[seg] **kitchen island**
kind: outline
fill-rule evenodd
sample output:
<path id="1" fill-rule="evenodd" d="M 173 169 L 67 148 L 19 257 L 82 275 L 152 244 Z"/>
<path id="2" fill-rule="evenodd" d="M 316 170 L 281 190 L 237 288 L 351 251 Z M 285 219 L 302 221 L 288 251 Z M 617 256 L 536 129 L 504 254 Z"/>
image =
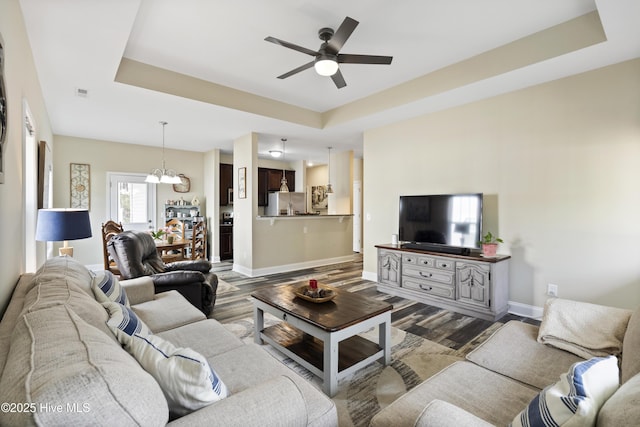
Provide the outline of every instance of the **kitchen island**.
<path id="1" fill-rule="evenodd" d="M 256 216 L 252 222 L 252 252 L 251 256 L 252 266 L 251 270 L 241 265 L 234 263 L 234 270 L 252 277 L 314 267 L 324 265 L 350 261 L 354 259 L 353 246 L 353 214 L 316 215 L 303 214 L 299 215 L 265 216 L 261 215 Z M 234 253 L 234 261 L 238 255 L 240 260 L 250 254 L 240 254 Z"/>

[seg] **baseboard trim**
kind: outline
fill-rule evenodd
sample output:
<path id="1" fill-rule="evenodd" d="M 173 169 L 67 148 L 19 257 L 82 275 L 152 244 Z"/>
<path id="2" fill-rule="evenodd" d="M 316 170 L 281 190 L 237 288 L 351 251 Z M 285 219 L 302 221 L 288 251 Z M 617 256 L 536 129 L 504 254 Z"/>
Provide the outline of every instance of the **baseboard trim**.
<path id="1" fill-rule="evenodd" d="M 543 307 L 534 306 L 511 301 L 508 301 L 508 312 L 515 315 L 531 318 L 537 320 L 541 320 L 543 313 Z"/>
<path id="2" fill-rule="evenodd" d="M 541 320 L 543 313 L 543 307 L 534 306 L 512 301 L 508 301 L 508 312 L 515 315 L 523 317 L 531 318 L 537 320 Z M 362 271 L 362 279 L 377 282 L 377 274 L 374 272 Z"/>
<path id="3" fill-rule="evenodd" d="M 373 272 L 362 271 L 362 278 L 365 280 L 374 281 L 372 282 L 377 282 L 377 274 Z"/>
<path id="4" fill-rule="evenodd" d="M 233 265 L 233 271 L 250 277 L 256 277 L 293 271 L 341 263 L 354 261 L 356 259 L 356 255 L 347 255 L 347 256 L 323 259 L 308 261 L 297 263 L 254 269 L 248 268 L 235 263 Z"/>

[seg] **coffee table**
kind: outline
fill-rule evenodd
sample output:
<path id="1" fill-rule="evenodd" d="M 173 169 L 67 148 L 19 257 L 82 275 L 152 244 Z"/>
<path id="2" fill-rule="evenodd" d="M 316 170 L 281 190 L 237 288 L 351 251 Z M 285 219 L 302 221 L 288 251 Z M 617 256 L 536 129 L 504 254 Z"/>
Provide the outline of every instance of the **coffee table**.
<path id="1" fill-rule="evenodd" d="M 254 307 L 255 342 L 259 344 L 268 343 L 278 350 L 298 363 L 323 380 L 323 391 L 330 396 L 334 396 L 337 391 L 338 380 L 379 359 L 387 366 L 390 361 L 390 334 L 392 305 L 378 300 L 335 289 L 336 295 L 332 301 L 321 303 L 310 302 L 297 297 L 294 291 L 304 284 L 290 285 L 259 290 L 251 294 Z M 379 343 L 375 343 L 357 335 L 378 326 Z M 268 328 L 264 328 L 264 315 L 265 311 L 284 321 Z"/>

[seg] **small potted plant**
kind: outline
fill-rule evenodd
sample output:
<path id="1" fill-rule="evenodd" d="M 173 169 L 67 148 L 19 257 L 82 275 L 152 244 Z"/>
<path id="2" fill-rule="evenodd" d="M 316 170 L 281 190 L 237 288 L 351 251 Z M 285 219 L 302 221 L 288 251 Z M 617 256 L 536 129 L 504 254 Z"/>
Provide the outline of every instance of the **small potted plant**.
<path id="1" fill-rule="evenodd" d="M 497 251 L 498 243 L 503 243 L 503 239 L 493 235 L 490 231 L 485 234 L 480 242 L 482 244 L 483 256 L 488 257 L 495 257 Z"/>

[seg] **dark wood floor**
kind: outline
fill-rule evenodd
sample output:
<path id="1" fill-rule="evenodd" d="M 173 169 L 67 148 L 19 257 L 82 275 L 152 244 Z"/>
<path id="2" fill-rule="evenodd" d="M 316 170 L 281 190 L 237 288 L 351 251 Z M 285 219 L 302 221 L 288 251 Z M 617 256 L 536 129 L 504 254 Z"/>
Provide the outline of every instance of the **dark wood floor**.
<path id="1" fill-rule="evenodd" d="M 362 259 L 360 258 L 353 262 L 325 266 L 285 273 L 251 278 L 232 271 L 230 263 L 214 264 L 217 276 L 232 286 L 227 290 L 221 288 L 211 317 L 223 323 L 229 323 L 252 316 L 252 305 L 250 295 L 254 290 L 265 287 L 307 282 L 311 277 L 317 279 L 320 283 L 391 303 L 394 307 L 392 314 L 392 326 L 460 351 L 465 354 L 483 341 L 505 322 L 511 320 L 517 320 L 539 325 L 537 321 L 508 314 L 496 322 L 488 321 L 460 314 L 399 297 L 384 294 L 376 290 L 376 283 L 362 278 Z"/>

